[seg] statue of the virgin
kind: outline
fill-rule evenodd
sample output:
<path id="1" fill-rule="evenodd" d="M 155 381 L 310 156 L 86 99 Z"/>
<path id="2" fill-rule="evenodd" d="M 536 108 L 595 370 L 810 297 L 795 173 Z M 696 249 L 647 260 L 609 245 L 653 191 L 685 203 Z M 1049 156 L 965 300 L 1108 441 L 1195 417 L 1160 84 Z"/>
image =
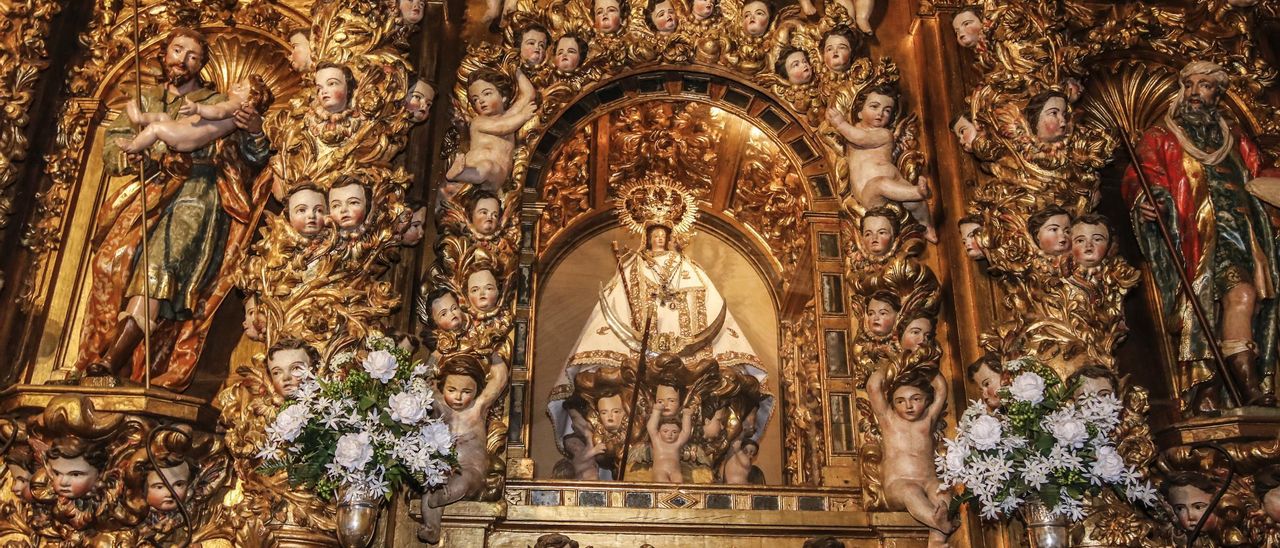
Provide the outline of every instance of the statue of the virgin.
<path id="1" fill-rule="evenodd" d="M 660 353 L 674 354 L 687 363 L 709 358 L 717 361 L 721 369 L 735 369 L 756 378 L 763 384 L 767 376 L 757 355 L 707 273 L 682 251 L 698 212 L 695 196 L 667 176 L 652 174 L 623 186 L 617 193 L 616 208 L 620 223 L 643 238 L 643 247 L 636 251 L 615 248 L 618 270 L 599 290 L 597 301 L 552 392 L 548 410 L 555 423 L 556 443 L 565 452 L 564 438 L 579 435 L 591 439 L 590 433 L 579 432 L 587 423 L 573 416 L 564 404 L 574 392 L 574 378 L 580 373 L 603 368 L 636 367 L 648 331 L 646 354 L 649 362 Z M 761 403 L 753 417 L 742 417 L 751 427 L 749 436 L 757 441 L 774 406 L 771 396 Z"/>

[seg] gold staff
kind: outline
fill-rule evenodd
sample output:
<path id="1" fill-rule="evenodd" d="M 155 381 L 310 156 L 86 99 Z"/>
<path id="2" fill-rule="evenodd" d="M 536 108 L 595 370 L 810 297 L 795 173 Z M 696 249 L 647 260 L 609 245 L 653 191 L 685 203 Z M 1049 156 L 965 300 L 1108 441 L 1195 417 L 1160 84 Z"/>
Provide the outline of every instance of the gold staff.
<path id="1" fill-rule="evenodd" d="M 144 353 L 144 388 L 150 389 L 151 365 L 151 300 L 149 270 L 147 262 L 149 258 L 149 249 L 147 229 L 147 180 L 145 170 L 145 156 L 140 154 L 137 167 L 140 190 L 138 197 L 140 201 L 140 223 L 143 271 L 144 275 L 143 284 L 143 320 L 142 325 Z M 134 0 L 132 17 L 134 26 L 133 33 L 135 44 L 134 60 L 135 86 L 135 97 L 140 111 L 145 112 L 145 106 L 142 101 L 140 58 L 141 45 L 139 19 L 139 5 L 142 0 Z"/>
<path id="2" fill-rule="evenodd" d="M 1220 376 L 1223 380 L 1233 407 L 1239 407 L 1243 401 L 1241 394 L 1226 366 L 1225 358 L 1214 334 L 1215 332 L 1193 290 L 1193 285 L 1186 271 L 1182 256 L 1175 246 L 1168 228 L 1162 218 L 1150 184 L 1141 166 L 1141 161 L 1133 147 L 1128 130 L 1120 127 L 1121 137 L 1136 173 L 1139 182 L 1146 197 L 1157 210 L 1155 221 L 1163 243 L 1173 261 L 1179 276 L 1179 286 L 1188 302 L 1190 303 L 1198 324 L 1205 333 L 1207 342 Z"/>
<path id="3" fill-rule="evenodd" d="M 626 466 L 633 436 L 635 415 L 641 383 L 645 373 L 649 341 L 653 318 L 652 314 L 645 314 L 645 322 L 635 380 L 633 384 L 627 424 L 624 437 L 623 451 L 617 466 L 617 478 L 619 482 L 624 481 Z M 615 261 L 628 303 L 629 308 L 632 302 L 631 286 L 628 281 L 622 262 L 622 253 L 616 241 L 612 245 Z"/>

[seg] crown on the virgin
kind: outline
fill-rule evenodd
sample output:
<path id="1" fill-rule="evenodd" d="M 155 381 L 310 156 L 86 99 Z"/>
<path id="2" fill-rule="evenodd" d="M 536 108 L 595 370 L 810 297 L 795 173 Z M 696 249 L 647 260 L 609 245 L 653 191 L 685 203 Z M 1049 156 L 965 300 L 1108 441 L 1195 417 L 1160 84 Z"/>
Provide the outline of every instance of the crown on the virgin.
<path id="1" fill-rule="evenodd" d="M 675 233 L 686 233 L 693 227 L 698 211 L 695 195 L 683 186 L 664 174 L 651 173 L 625 183 L 617 192 L 616 206 L 621 223 L 633 232 L 643 234 L 652 226 L 663 226 Z"/>

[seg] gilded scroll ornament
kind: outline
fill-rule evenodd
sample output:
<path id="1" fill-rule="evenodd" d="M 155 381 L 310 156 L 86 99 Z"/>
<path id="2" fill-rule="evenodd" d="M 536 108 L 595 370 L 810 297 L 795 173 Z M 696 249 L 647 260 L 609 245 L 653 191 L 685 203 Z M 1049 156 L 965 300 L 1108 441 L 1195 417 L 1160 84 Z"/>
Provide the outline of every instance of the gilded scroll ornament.
<path id="1" fill-rule="evenodd" d="M 13 207 L 11 186 L 18 176 L 19 163 L 26 159 L 28 145 L 27 132 L 29 120 L 28 112 L 40 74 L 48 64 L 45 44 L 51 19 L 61 11 L 61 5 L 55 1 L 39 2 L 6 2 L 0 5 L 0 16 L 4 21 L 0 28 L 0 67 L 0 100 L 5 103 L 4 113 L 0 120 L 0 231 L 8 226 Z"/>

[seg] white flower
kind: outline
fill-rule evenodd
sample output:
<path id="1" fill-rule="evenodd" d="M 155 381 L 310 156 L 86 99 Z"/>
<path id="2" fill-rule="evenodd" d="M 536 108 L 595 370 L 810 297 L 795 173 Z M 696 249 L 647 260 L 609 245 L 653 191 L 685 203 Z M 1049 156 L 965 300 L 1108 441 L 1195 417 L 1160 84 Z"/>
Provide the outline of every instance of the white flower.
<path id="1" fill-rule="evenodd" d="M 397 364 L 394 357 L 390 352 L 383 350 L 379 350 L 370 353 L 366 358 L 363 364 L 363 369 L 373 378 L 385 383 L 395 376 L 397 368 Z"/>
<path id="2" fill-rule="evenodd" d="M 1043 378 L 1032 372 L 1024 372 L 1014 378 L 1009 388 L 1010 393 L 1015 399 L 1033 404 L 1038 404 L 1043 400 L 1045 387 L 1045 382 Z"/>
<path id="3" fill-rule="evenodd" d="M 373 456 L 373 449 L 370 442 L 370 437 L 368 433 L 352 434 L 348 433 L 342 436 L 337 443 L 334 459 L 336 464 L 350 470 L 358 470 L 363 468 Z"/>
<path id="4" fill-rule="evenodd" d="M 1037 489 L 1048 482 L 1048 476 L 1051 470 L 1051 466 L 1049 462 L 1042 457 L 1032 455 L 1027 458 L 1023 465 L 1023 481 L 1032 489 Z"/>
<path id="5" fill-rule="evenodd" d="M 390 397 L 388 403 L 391 418 L 396 421 L 410 425 L 420 422 L 426 415 L 426 410 L 417 395 L 406 392 L 401 392 Z"/>
<path id="6" fill-rule="evenodd" d="M 1000 421 L 995 417 L 988 415 L 983 415 L 974 419 L 970 427 L 969 437 L 975 447 L 980 450 L 987 450 L 992 449 L 1000 444 L 1002 433 L 1002 429 Z"/>
<path id="7" fill-rule="evenodd" d="M 1109 446 L 1102 446 L 1097 449 L 1096 455 L 1096 459 L 1092 466 L 1092 473 L 1098 477 L 1105 481 L 1114 483 L 1121 480 L 1126 468 L 1125 462 L 1113 447 Z"/>
<path id="8" fill-rule="evenodd" d="M 308 410 L 305 405 L 292 405 L 279 412 L 270 430 L 270 431 L 285 441 L 293 441 L 302 431 L 309 421 L 309 415 Z"/>
<path id="9" fill-rule="evenodd" d="M 1085 422 L 1079 418 L 1069 414 L 1056 416 L 1047 417 L 1048 429 L 1059 444 L 1076 449 L 1082 448 L 1089 437 Z"/>
<path id="10" fill-rule="evenodd" d="M 441 421 L 435 421 L 422 427 L 421 432 L 424 447 L 431 451 L 447 453 L 452 446 L 454 441 L 447 424 Z"/>
<path id="11" fill-rule="evenodd" d="M 424 362 L 417 362 L 414 366 L 411 374 L 415 377 L 423 377 L 427 375 L 429 368 Z"/>
<path id="12" fill-rule="evenodd" d="M 970 451 L 968 447 L 963 445 L 956 445 L 949 448 L 946 454 L 945 460 L 946 468 L 950 470 L 959 470 L 964 468 L 966 459 L 970 456 Z"/>
<path id="13" fill-rule="evenodd" d="M 1133 484 L 1126 486 L 1126 494 L 1130 500 L 1138 500 L 1150 507 L 1156 505 L 1156 491 L 1149 483 L 1145 482 L 1139 483 L 1135 478 L 1130 478 Z"/>

